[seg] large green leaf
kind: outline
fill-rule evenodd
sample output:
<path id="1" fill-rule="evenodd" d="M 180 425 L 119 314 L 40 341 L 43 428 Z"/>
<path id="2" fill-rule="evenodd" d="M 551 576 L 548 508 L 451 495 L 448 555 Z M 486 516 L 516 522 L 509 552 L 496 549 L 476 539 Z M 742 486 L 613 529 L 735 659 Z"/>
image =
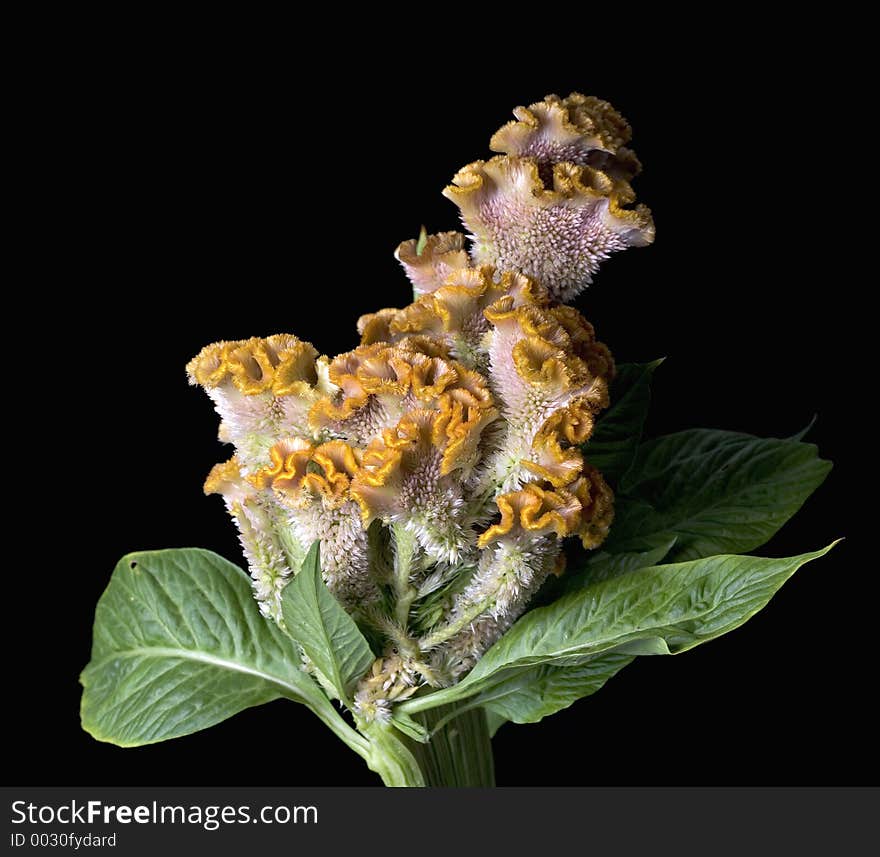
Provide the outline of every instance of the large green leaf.
<path id="1" fill-rule="evenodd" d="M 401 705 L 409 713 L 469 697 L 488 688 L 502 672 L 537 664 L 581 665 L 586 658 L 614 650 L 628 654 L 677 654 L 736 628 L 767 604 L 771 597 L 801 565 L 825 554 L 831 546 L 818 551 L 782 559 L 721 555 L 688 562 L 642 568 L 594 584 L 526 614 L 490 648 L 464 680 L 455 686 Z"/>
<path id="2" fill-rule="evenodd" d="M 634 459 L 650 405 L 650 385 L 653 372 L 664 361 L 660 359 L 649 363 L 620 365 L 610 391 L 611 407 L 601 415 L 590 439 L 582 448 L 589 462 L 599 469 L 610 482 L 616 484 L 628 470 Z"/>
<path id="3" fill-rule="evenodd" d="M 498 683 L 476 695 L 471 703 L 482 705 L 497 717 L 517 723 L 534 723 L 569 706 L 578 700 L 596 692 L 611 678 L 634 659 L 633 655 L 616 652 L 607 652 L 588 659 L 582 664 L 559 666 L 544 664 L 513 672 Z M 494 730 L 500 725 L 493 721 Z"/>
<path id="4" fill-rule="evenodd" d="M 296 578 L 285 588 L 282 598 L 282 612 L 288 632 L 297 641 L 320 674 L 325 685 L 331 688 L 335 697 L 350 705 L 352 688 L 371 666 L 375 658 L 366 640 L 353 620 L 326 587 L 320 569 L 319 542 L 315 541 L 310 549 Z"/>
<path id="5" fill-rule="evenodd" d="M 790 558 L 770 559 L 747 556 L 722 555 L 681 563 L 648 567 L 598 583 L 526 615 L 486 653 L 467 678 L 471 679 L 520 665 L 559 661 L 596 654 L 642 640 L 661 640 L 665 653 L 679 653 L 736 628 L 762 608 L 789 577 L 803 564 L 827 553 L 828 548 Z"/>
<path id="6" fill-rule="evenodd" d="M 249 707 L 283 697 L 306 703 L 342 737 L 347 727 L 318 686 L 301 668 L 299 652 L 287 636 L 258 613 L 247 574 L 211 551 L 192 549 L 135 552 L 120 560 L 96 608 L 92 658 L 80 677 L 84 688 L 81 707 L 82 727 L 96 738 L 123 746 L 137 746 L 181 736 L 209 727 Z"/>
<path id="7" fill-rule="evenodd" d="M 615 521 L 603 551 L 611 553 L 635 552 L 652 549 L 665 537 L 677 539 L 667 559 L 685 560 L 725 553 L 749 552 L 761 546 L 794 514 L 830 472 L 831 463 L 818 458 L 816 446 L 792 440 L 764 439 L 745 434 L 714 430 L 689 430 L 648 441 L 639 448 L 635 461 L 621 484 Z"/>
<path id="8" fill-rule="evenodd" d="M 593 553 L 580 570 L 568 570 L 560 579 L 559 590 L 561 594 L 581 589 L 586 586 L 642 568 L 662 563 L 668 557 L 676 542 L 676 537 L 660 534 L 645 539 L 643 544 L 644 550 L 616 553 L 612 553 L 602 550 Z"/>

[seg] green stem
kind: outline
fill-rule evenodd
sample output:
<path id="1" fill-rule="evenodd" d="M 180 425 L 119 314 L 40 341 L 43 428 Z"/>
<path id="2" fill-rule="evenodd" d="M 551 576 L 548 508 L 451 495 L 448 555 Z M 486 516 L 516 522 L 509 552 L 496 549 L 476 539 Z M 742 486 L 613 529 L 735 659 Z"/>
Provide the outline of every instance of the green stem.
<path id="1" fill-rule="evenodd" d="M 314 699 L 308 701 L 312 711 L 345 743 L 360 756 L 368 761 L 370 746 L 366 738 L 349 725 L 322 692 L 316 687 L 317 692 Z"/>
<path id="2" fill-rule="evenodd" d="M 427 784 L 418 762 L 410 749 L 414 744 L 391 725 L 375 722 L 361 728 L 369 741 L 369 749 L 365 758 L 370 769 L 379 774 L 384 784 L 390 787 L 421 787 Z"/>
<path id="3" fill-rule="evenodd" d="M 419 718 L 428 729 L 431 736 L 427 744 L 416 744 L 414 754 L 424 774 L 427 785 L 454 787 L 490 787 L 495 785 L 494 774 L 494 761 L 485 713 L 481 707 L 457 712 L 454 706 L 446 706 L 427 710 Z"/>
<path id="4" fill-rule="evenodd" d="M 419 645 L 422 650 L 426 651 L 437 646 L 451 638 L 468 626 L 479 616 L 491 607 L 496 597 L 492 595 L 472 605 L 453 621 L 434 630 L 419 641 Z"/>
<path id="5" fill-rule="evenodd" d="M 394 526 L 395 551 L 394 560 L 394 587 L 396 599 L 395 617 L 402 630 L 406 631 L 411 606 L 417 595 L 417 589 L 410 584 L 412 562 L 416 548 L 415 536 L 400 526 Z"/>
<path id="6" fill-rule="evenodd" d="M 390 724 L 373 723 L 362 729 L 370 742 L 367 761 L 370 768 L 380 775 L 386 786 L 494 787 L 494 760 L 484 712 L 481 708 L 457 711 L 454 706 L 443 706 L 425 712 L 418 718 L 431 735 L 428 743 L 420 743 L 406 737 Z"/>

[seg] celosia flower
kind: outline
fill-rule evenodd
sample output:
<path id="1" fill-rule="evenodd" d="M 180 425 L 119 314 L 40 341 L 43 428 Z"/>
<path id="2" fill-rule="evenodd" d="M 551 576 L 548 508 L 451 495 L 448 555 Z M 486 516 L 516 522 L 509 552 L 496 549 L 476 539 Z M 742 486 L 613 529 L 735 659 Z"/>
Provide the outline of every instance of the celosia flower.
<path id="1" fill-rule="evenodd" d="M 628 181 L 640 169 L 634 154 L 622 146 L 631 137 L 627 123 L 606 102 L 574 94 L 563 100 L 551 95 L 543 101 L 515 111 L 517 119 L 492 136 L 491 148 L 507 154 L 470 164 L 457 173 L 443 193 L 461 209 L 461 216 L 473 239 L 472 258 L 476 264 L 490 264 L 499 269 L 515 271 L 536 279 L 558 301 L 569 301 L 590 283 L 601 262 L 619 250 L 652 243 L 655 229 L 647 207 L 628 208 L 636 198 Z"/>
<path id="2" fill-rule="evenodd" d="M 214 466 L 203 487 L 206 494 L 220 494 L 239 531 L 239 537 L 252 577 L 255 596 L 262 614 L 276 621 L 281 621 L 281 593 L 296 568 L 301 564 L 304 554 L 299 544 L 291 537 L 284 512 L 266 495 L 259 492 L 243 477 L 237 458 L 233 457 L 230 461 Z"/>
<path id="3" fill-rule="evenodd" d="M 205 491 L 221 494 L 238 526 L 262 611 L 280 622 L 280 595 L 313 542 L 320 541 L 323 578 L 344 607 L 388 642 L 354 696 L 360 717 L 386 719 L 393 703 L 411 695 L 420 684 L 454 683 L 521 613 L 548 575 L 563 567 L 562 540 L 576 535 L 588 549 L 600 545 L 613 519 L 613 495 L 601 475 L 585 461 L 581 446 L 592 432 L 596 415 L 607 405 L 614 360 L 580 313 L 557 302 L 578 292 L 610 251 L 651 240 L 648 211 L 621 208 L 632 199 L 626 179 L 637 171 L 626 124 L 606 103 L 573 95 L 516 110 L 517 119 L 494 136 L 492 145 L 506 155 L 466 167 L 448 193 L 459 205 L 476 241 L 469 257 L 461 233 L 444 233 L 401 244 L 396 254 L 414 285 L 415 301 L 402 309 L 385 309 L 359 319 L 360 346 L 331 360 L 290 334 L 208 346 L 187 366 L 191 382 L 204 386 L 221 416 L 221 438 L 235 445 L 235 458 L 211 471 Z"/>
<path id="4" fill-rule="evenodd" d="M 607 102 L 594 97 L 573 93 L 564 99 L 552 94 L 526 108 L 517 106 L 513 112 L 517 121 L 509 122 L 493 135 L 489 145 L 492 151 L 534 160 L 540 165 L 566 162 L 580 166 L 591 166 L 602 170 L 615 178 L 632 178 L 642 169 L 634 152 L 624 147 L 631 139 L 631 130 L 625 119 Z"/>
<path id="5" fill-rule="evenodd" d="M 243 341 L 219 342 L 204 348 L 186 367 L 190 382 L 202 386 L 211 398 L 221 418 L 219 438 L 235 445 L 240 467 L 246 473 L 267 463 L 269 448 L 281 437 L 307 431 L 309 409 L 327 387 L 319 378 L 315 360 L 317 353 L 312 345 L 289 335 L 281 334 L 264 339 L 254 338 Z"/>
<path id="6" fill-rule="evenodd" d="M 376 581 L 370 578 L 366 531 L 361 525 L 360 510 L 351 493 L 351 480 L 360 468 L 361 452 L 341 440 L 333 440 L 317 445 L 303 438 L 293 438 L 276 444 L 270 450 L 272 464 L 259 470 L 250 480 L 258 489 L 271 489 L 278 503 L 286 510 L 287 530 L 295 541 L 297 551 L 302 552 L 316 540 L 320 541 L 326 553 L 323 560 L 323 570 L 328 587 L 344 605 L 354 612 L 378 597 Z"/>
<path id="7" fill-rule="evenodd" d="M 465 250 L 465 236 L 458 232 L 448 232 L 427 236 L 422 247 L 416 238 L 400 244 L 395 253 L 396 258 L 400 261 L 413 285 L 414 292 L 416 296 L 434 291 L 445 283 L 448 276 L 453 272 L 468 265 L 468 256 Z"/>
<path id="8" fill-rule="evenodd" d="M 237 445 L 237 457 L 212 471 L 205 490 L 221 494 L 238 525 L 263 613 L 279 620 L 281 592 L 312 542 L 320 540 L 326 584 L 349 610 L 370 621 L 381 608 L 383 579 L 367 533 L 373 523 L 390 529 L 390 550 L 399 554 L 406 532 L 410 584 L 422 587 L 432 576 L 445 584 L 470 576 L 453 598 L 446 620 L 425 628 L 414 649 L 425 652 L 393 675 L 435 683 L 454 681 L 515 617 L 559 560 L 561 538 L 607 530 L 611 500 L 599 510 L 586 486 L 596 484 L 611 498 L 598 473 L 589 470 L 578 447 L 589 435 L 595 413 L 607 404 L 607 379 L 614 367 L 607 349 L 595 341 L 591 326 L 573 309 L 551 305 L 547 293 L 526 277 L 484 267 L 455 270 L 444 285 L 407 307 L 360 320 L 366 343 L 329 361 L 292 336 L 210 346 L 189 365 L 191 379 L 206 386 L 223 418 L 222 437 Z M 415 629 L 402 627 L 385 658 L 397 657 L 395 646 Z"/>
<path id="9" fill-rule="evenodd" d="M 608 254 L 653 240 L 650 212 L 634 202 L 630 181 L 639 170 L 626 121 L 606 102 L 576 94 L 523 107 L 490 141 L 499 156 L 464 167 L 447 190 L 472 236 L 450 231 L 402 243 L 396 254 L 413 286 L 415 301 L 403 308 L 383 308 L 359 319 L 360 345 L 331 359 L 289 333 L 210 345 L 187 365 L 190 382 L 204 387 L 221 417 L 220 438 L 235 447 L 233 457 L 211 469 L 204 491 L 221 495 L 239 531 L 260 612 L 282 631 L 241 613 L 242 578 L 231 564 L 203 550 L 132 554 L 121 560 L 97 609 L 92 661 L 83 674 L 83 725 L 97 737 L 130 745 L 181 735 L 279 694 L 301 700 L 391 785 L 491 784 L 490 722 L 533 722 L 594 691 L 639 652 L 677 653 L 736 627 L 753 614 L 800 564 L 829 550 L 778 560 L 710 554 L 708 547 L 751 547 L 778 528 L 828 472 L 803 443 L 747 439 L 749 449 L 778 456 L 751 490 L 772 513 L 762 529 L 754 514 L 713 534 L 700 510 L 687 526 L 668 520 L 680 499 L 675 485 L 694 482 L 688 432 L 639 446 L 649 367 L 629 367 L 621 385 L 631 394 L 603 426 L 604 437 L 590 443 L 616 371 L 613 357 L 578 310 L 560 304 L 583 289 Z M 632 492 L 614 545 L 574 573 L 561 600 L 550 586 L 540 594 L 542 605 L 508 633 L 550 576 L 565 573 L 564 540 L 576 537 L 588 552 L 602 545 L 614 520 L 614 494 L 590 459 L 608 462 Z M 741 507 L 743 472 L 730 481 L 723 466 L 696 490 L 712 513 Z M 741 464 L 749 456 L 711 433 L 699 444 Z M 802 478 L 774 493 L 767 472 L 781 485 L 792 460 Z M 617 433 L 627 438 L 618 454 L 607 454 Z M 353 723 L 334 710 L 333 699 L 349 710 Z M 661 470 L 665 496 L 653 497 Z"/>
<path id="10" fill-rule="evenodd" d="M 485 369 L 488 355 L 483 341 L 491 326 L 484 311 L 500 298 L 508 297 L 513 306 L 546 302 L 547 294 L 526 277 L 508 272 L 496 275 L 496 270 L 489 265 L 476 268 L 466 267 L 450 272 L 443 285 L 418 298 L 413 304 L 401 310 L 385 309 L 373 314 L 362 316 L 358 323 L 363 345 L 382 341 L 399 343 L 431 341 L 469 368 Z"/>

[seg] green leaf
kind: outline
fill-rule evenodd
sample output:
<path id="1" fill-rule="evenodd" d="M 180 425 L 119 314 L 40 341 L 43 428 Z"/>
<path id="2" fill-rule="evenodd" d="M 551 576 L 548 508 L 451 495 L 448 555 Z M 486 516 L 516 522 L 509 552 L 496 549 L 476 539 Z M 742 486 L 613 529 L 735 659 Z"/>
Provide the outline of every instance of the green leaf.
<path id="1" fill-rule="evenodd" d="M 605 683 L 634 659 L 632 655 L 616 652 L 609 652 L 587 659 L 583 664 L 560 666 L 545 664 L 514 672 L 499 683 L 477 695 L 472 702 L 483 706 L 497 718 L 518 723 L 534 723 L 567 707 L 580 699 L 591 695 L 600 689 Z"/>
<path id="2" fill-rule="evenodd" d="M 666 653 L 679 653 L 737 628 L 769 602 L 770 598 L 801 565 L 826 553 L 831 547 L 791 558 L 769 559 L 746 556 L 721 555 L 688 562 L 648 567 L 599 583 L 529 613 L 487 652 L 465 681 L 518 665 L 552 662 L 604 652 L 638 640 L 663 640 Z"/>
<path id="3" fill-rule="evenodd" d="M 654 370 L 663 362 L 663 358 L 649 363 L 620 365 L 610 391 L 612 405 L 599 419 L 592 436 L 582 448 L 588 461 L 600 470 L 608 481 L 616 484 L 630 468 L 636 453 L 650 405 L 650 384 Z"/>
<path id="4" fill-rule="evenodd" d="M 632 466 L 621 484 L 615 522 L 603 550 L 610 553 L 636 552 L 655 548 L 659 539 L 676 537 L 669 560 L 687 560 L 722 553 L 748 552 L 762 546 L 798 510 L 810 494 L 823 482 L 831 468 L 831 463 L 818 458 L 816 446 L 792 440 L 764 439 L 745 434 L 715 430 L 688 430 L 642 443 Z"/>
<path id="5" fill-rule="evenodd" d="M 253 599 L 249 578 L 242 570 L 210 551 L 195 549 L 137 552 L 121 558 L 97 606 L 91 660 L 82 674 L 81 724 L 94 738 L 124 746 L 138 746 L 185 735 L 214 725 L 244 709 L 284 696 L 307 704 L 326 720 L 338 716 L 315 682 L 301 669 L 298 652 L 287 637 L 275 626 L 261 616 Z"/>
<path id="6" fill-rule="evenodd" d="M 318 542 L 316 541 L 308 552 L 299 574 L 285 589 L 282 596 L 282 612 L 288 633 L 301 645 L 305 653 L 337 698 L 350 706 L 352 689 L 371 666 L 375 658 L 366 640 L 353 620 L 326 587 L 321 574 Z"/>
<path id="7" fill-rule="evenodd" d="M 662 534 L 645 539 L 645 545 L 655 545 L 644 550 L 613 554 L 602 550 L 592 553 L 582 569 L 575 571 L 568 571 L 561 577 L 562 585 L 562 592 L 570 592 L 601 581 L 645 567 L 660 564 L 669 554 L 676 543 L 676 537 Z"/>
<path id="8" fill-rule="evenodd" d="M 508 722 L 507 718 L 489 709 L 484 709 L 489 737 L 493 738 L 501 726 Z"/>
<path id="9" fill-rule="evenodd" d="M 466 698 L 489 687 L 489 681 L 505 671 L 537 664 L 582 665 L 585 658 L 614 650 L 628 654 L 677 654 L 735 629 L 768 603 L 771 597 L 800 566 L 827 553 L 832 545 L 818 551 L 782 559 L 721 555 L 688 562 L 644 568 L 594 584 L 526 614 L 491 647 L 462 682 L 451 688 L 405 702 L 401 707 L 409 713 Z"/>

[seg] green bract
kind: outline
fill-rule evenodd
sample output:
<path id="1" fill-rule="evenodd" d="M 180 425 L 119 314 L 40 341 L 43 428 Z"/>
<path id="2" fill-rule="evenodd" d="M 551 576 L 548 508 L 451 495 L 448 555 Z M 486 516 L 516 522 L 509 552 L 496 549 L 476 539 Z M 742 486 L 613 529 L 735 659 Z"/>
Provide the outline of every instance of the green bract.
<path id="1" fill-rule="evenodd" d="M 355 623 L 328 591 L 322 579 L 319 561 L 319 550 L 316 542 L 311 549 L 293 583 L 285 589 L 281 606 L 286 627 L 294 630 L 294 638 L 312 664 L 314 673 L 329 694 L 351 707 L 353 688 L 371 666 L 375 658 L 366 640 Z"/>

